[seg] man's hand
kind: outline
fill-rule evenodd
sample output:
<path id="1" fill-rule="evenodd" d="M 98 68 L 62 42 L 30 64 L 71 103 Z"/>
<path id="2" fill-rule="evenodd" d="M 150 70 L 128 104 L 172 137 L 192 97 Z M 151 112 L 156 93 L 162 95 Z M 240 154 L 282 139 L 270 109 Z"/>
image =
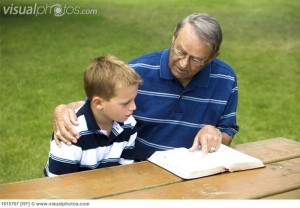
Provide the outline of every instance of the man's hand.
<path id="1" fill-rule="evenodd" d="M 74 130 L 73 125 L 78 125 L 77 117 L 75 111 L 76 107 L 82 105 L 82 102 L 77 102 L 77 103 L 66 105 L 62 104 L 57 106 L 54 111 L 53 118 L 53 122 L 54 138 L 56 143 L 60 148 L 61 146 L 60 140 L 66 144 L 69 145 L 73 144 L 70 142 L 76 143 L 79 136 L 75 129 Z"/>
<path id="2" fill-rule="evenodd" d="M 213 126 L 209 125 L 205 125 L 197 134 L 195 138 L 192 147 L 188 150 L 193 151 L 195 151 L 200 145 L 202 150 L 202 151 L 205 156 L 208 152 L 213 152 L 217 151 L 221 144 L 222 143 L 226 145 L 229 145 L 231 141 L 231 137 L 224 133 L 221 133 L 220 130 Z"/>

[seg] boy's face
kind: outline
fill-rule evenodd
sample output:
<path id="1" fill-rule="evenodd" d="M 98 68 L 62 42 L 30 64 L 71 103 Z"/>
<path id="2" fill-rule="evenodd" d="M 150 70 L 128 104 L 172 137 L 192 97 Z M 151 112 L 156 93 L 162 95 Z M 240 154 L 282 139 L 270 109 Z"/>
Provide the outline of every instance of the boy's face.
<path id="1" fill-rule="evenodd" d="M 132 114 L 136 107 L 134 100 L 137 94 L 138 86 L 139 85 L 132 85 L 130 86 L 121 88 L 116 91 L 116 96 L 112 98 L 108 101 L 103 101 L 103 111 L 106 116 L 111 119 L 118 122 L 123 122 L 127 120 Z"/>

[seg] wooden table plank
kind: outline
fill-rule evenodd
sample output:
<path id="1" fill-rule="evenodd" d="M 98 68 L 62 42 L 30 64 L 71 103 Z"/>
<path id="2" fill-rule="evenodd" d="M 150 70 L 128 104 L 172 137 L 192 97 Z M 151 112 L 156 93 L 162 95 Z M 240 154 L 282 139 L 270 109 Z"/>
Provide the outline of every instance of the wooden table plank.
<path id="1" fill-rule="evenodd" d="M 0 184 L 0 198 L 11 199 L 49 199 L 54 198 L 69 199 L 74 198 L 81 199 L 98 198 L 107 197 L 130 192 L 164 186 L 183 181 L 182 179 L 155 165 L 149 162 L 136 163 L 136 164 L 106 168 L 64 175 L 52 178 L 43 178 L 5 184 Z M 266 164 L 273 161 L 278 161 L 285 160 L 290 158 L 299 157 L 300 153 L 300 143 L 283 138 L 272 139 L 237 145 L 236 148 L 240 151 L 259 158 Z M 277 183 L 276 177 L 269 183 Z M 228 178 L 229 179 L 234 176 L 232 172 Z M 244 178 L 251 177 L 247 173 Z M 219 176 L 211 176 L 218 180 Z M 222 174 L 221 178 L 225 177 Z"/>
<path id="2" fill-rule="evenodd" d="M 82 199 L 102 197 L 136 190 L 149 188 L 168 184 L 181 181 L 181 179 L 167 171 L 163 170 L 155 165 L 148 162 L 135 163 L 135 164 L 106 168 L 63 175 L 50 178 L 44 178 L 5 184 L 0 184 L 0 198 L 5 199 L 50 199 L 59 198 L 68 199 L 75 198 Z"/>
<path id="3" fill-rule="evenodd" d="M 240 151 L 255 157 L 259 158 L 264 163 L 270 163 L 289 159 L 294 158 L 300 157 L 300 142 L 295 141 L 290 139 L 282 138 L 272 138 L 274 139 L 259 140 L 261 141 L 251 142 L 249 143 L 236 145 L 234 148 Z"/>
<path id="4" fill-rule="evenodd" d="M 266 197 L 263 199 L 300 199 L 300 189 L 295 190 L 291 191 L 278 194 Z"/>
<path id="5" fill-rule="evenodd" d="M 107 199 L 257 199 L 266 197 L 293 190 L 300 189 L 300 158 L 287 160 L 269 164 L 264 168 L 250 170 L 231 173 L 226 173 L 197 179 L 150 189 L 137 191 L 108 197 Z"/>

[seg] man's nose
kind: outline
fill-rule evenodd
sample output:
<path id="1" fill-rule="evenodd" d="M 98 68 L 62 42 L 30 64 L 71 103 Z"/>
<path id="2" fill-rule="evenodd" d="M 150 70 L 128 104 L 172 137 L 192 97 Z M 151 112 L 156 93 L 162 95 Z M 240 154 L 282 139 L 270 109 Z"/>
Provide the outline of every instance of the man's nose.
<path id="1" fill-rule="evenodd" d="M 186 56 L 179 61 L 181 67 L 184 68 L 189 64 L 189 56 Z"/>

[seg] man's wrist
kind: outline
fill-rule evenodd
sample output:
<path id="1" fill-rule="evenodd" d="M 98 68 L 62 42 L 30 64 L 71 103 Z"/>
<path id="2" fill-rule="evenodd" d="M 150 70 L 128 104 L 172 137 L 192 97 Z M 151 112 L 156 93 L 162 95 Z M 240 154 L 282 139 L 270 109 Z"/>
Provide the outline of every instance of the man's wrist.
<path id="1" fill-rule="evenodd" d="M 221 140 L 222 143 L 223 141 L 224 135 L 223 134 L 219 129 L 217 129 L 218 131 L 219 137 Z"/>

